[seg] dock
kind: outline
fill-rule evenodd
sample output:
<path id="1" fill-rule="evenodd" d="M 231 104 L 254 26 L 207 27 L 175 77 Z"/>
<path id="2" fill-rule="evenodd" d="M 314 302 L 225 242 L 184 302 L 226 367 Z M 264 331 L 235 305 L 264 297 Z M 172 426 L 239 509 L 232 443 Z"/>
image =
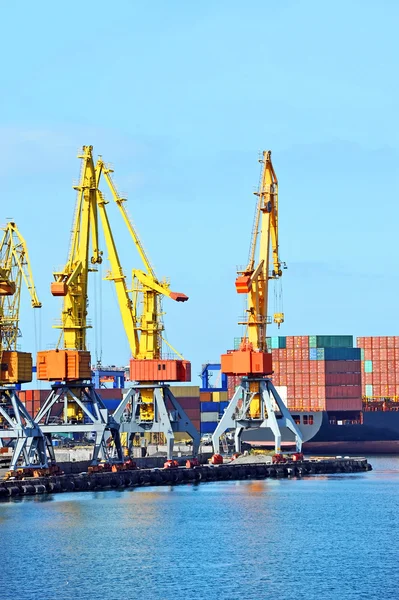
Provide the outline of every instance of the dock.
<path id="1" fill-rule="evenodd" d="M 322 475 L 360 473 L 371 471 L 372 467 L 364 457 L 356 458 L 333 458 L 311 459 L 295 462 L 268 465 L 263 463 L 241 464 L 206 465 L 190 468 L 183 466 L 175 468 L 140 468 L 112 473 L 108 472 L 89 473 L 85 472 L 35 478 L 15 479 L 0 482 L 0 499 L 5 500 L 15 497 L 73 492 L 112 490 L 149 486 L 175 485 L 217 481 L 299 478 Z"/>

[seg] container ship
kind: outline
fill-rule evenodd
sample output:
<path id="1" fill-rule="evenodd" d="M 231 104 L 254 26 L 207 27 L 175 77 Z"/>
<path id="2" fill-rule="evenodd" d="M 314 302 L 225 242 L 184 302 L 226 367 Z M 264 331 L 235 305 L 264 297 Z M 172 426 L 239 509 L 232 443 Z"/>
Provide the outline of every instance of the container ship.
<path id="1" fill-rule="evenodd" d="M 358 337 L 354 348 L 354 336 L 321 336 L 292 336 L 268 338 L 268 345 L 273 357 L 273 374 L 271 378 L 281 398 L 289 409 L 303 436 L 305 453 L 399 453 L 399 336 L 371 337 Z M 216 403 L 209 404 L 211 388 L 203 388 L 200 393 L 201 405 L 205 406 L 201 413 L 201 433 L 212 433 L 218 423 L 209 419 L 209 411 L 216 417 Z M 274 438 L 270 430 L 261 428 L 244 431 L 241 440 L 251 446 L 274 447 Z M 227 392 L 226 399 L 231 398 L 239 381 L 238 377 L 227 377 Z M 293 434 L 287 429 L 282 430 L 282 446 L 288 448 L 294 444 Z M 219 413 L 225 410 L 222 403 Z"/>

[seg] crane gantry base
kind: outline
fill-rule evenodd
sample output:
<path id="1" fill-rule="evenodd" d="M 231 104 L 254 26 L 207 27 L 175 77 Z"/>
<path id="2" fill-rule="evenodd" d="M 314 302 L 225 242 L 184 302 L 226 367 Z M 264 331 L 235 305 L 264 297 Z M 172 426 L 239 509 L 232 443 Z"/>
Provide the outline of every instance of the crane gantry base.
<path id="1" fill-rule="evenodd" d="M 11 439 L 15 440 L 11 462 L 10 466 L 11 470 L 37 468 L 47 468 L 48 464 L 46 452 L 46 439 L 40 427 L 36 421 L 29 413 L 19 398 L 16 389 L 11 387 L 0 387 L 0 434 L 0 447 L 4 445 L 3 439 Z"/>
<path id="2" fill-rule="evenodd" d="M 75 382 L 70 384 L 64 383 L 58 383 L 54 384 L 48 397 L 36 417 L 42 431 L 51 443 L 52 450 L 52 434 L 71 432 L 72 433 L 95 433 L 94 447 L 91 465 L 97 465 L 101 459 L 107 462 L 123 463 L 123 457 L 119 431 L 119 426 L 108 412 L 108 410 L 95 390 L 93 384 L 84 382 Z M 106 441 L 110 434 L 114 450 L 112 459 L 110 446 Z M 55 462 L 54 452 L 51 457 Z"/>
<path id="3" fill-rule="evenodd" d="M 296 451 L 301 453 L 302 445 L 302 434 L 269 378 L 254 378 L 244 377 L 241 382 L 224 413 L 212 437 L 213 451 L 218 454 L 220 450 L 220 438 L 227 429 L 235 429 L 235 452 L 241 452 L 241 435 L 244 429 L 257 428 L 270 428 L 275 436 L 275 453 L 281 453 L 281 428 L 285 427 L 291 430 L 295 435 Z M 254 418 L 251 414 L 251 404 L 255 399 L 258 403 L 260 413 Z"/>
<path id="4" fill-rule="evenodd" d="M 135 433 L 164 433 L 167 445 L 167 459 L 173 459 L 174 433 L 179 432 L 186 432 L 192 439 L 194 457 L 198 454 L 200 442 L 200 435 L 166 384 L 160 384 L 152 386 L 147 384 L 136 386 L 130 389 L 118 407 L 112 415 L 120 426 L 120 433 L 127 433 L 129 456 L 132 449 Z M 147 390 L 153 388 L 154 416 L 153 420 L 143 420 L 140 415 L 143 404 L 141 396 L 141 390 Z M 167 405 L 173 408 L 168 410 Z"/>

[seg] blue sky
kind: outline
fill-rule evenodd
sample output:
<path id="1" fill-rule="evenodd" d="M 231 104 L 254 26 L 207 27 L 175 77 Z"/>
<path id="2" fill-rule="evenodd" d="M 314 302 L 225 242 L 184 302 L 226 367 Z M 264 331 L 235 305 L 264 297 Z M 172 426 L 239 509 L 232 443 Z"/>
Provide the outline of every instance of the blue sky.
<path id="1" fill-rule="evenodd" d="M 397 233 L 399 223 L 397 33 L 399 7 L 395 1 L 250 1 L 189 2 L 178 0 L 143 2 L 134 1 L 53 3 L 43 0 L 39 3 L 9 4 L 2 10 L 2 86 L 0 118 L 0 171 L 2 194 L 0 222 L 13 217 L 28 241 L 38 292 L 43 304 L 40 336 L 35 336 L 32 312 L 25 297 L 22 310 L 23 350 L 54 344 L 57 336 L 50 326 L 60 313 L 61 303 L 48 293 L 53 269 L 65 263 L 75 198 L 71 185 L 79 176 L 78 148 L 87 143 L 114 165 L 117 187 L 129 196 L 129 209 L 159 277 L 170 276 L 172 289 L 185 292 L 191 298 L 184 306 L 165 299 L 167 338 L 193 363 L 193 384 L 203 362 L 217 359 L 241 333 L 236 321 L 243 309 L 234 287 L 235 267 L 247 261 L 255 198 L 252 193 L 259 180 L 258 153 L 270 148 L 279 180 L 281 255 L 288 265 L 283 284 L 286 319 L 280 334 L 311 334 L 398 335 L 397 302 L 399 291 Z M 103 281 L 102 362 L 127 365 L 129 353 L 111 283 Z M 141 266 L 116 213 L 109 211 L 126 272 Z M 90 301 L 92 319 L 97 296 L 92 285 Z M 95 333 L 90 334 L 90 348 L 95 356 Z"/>

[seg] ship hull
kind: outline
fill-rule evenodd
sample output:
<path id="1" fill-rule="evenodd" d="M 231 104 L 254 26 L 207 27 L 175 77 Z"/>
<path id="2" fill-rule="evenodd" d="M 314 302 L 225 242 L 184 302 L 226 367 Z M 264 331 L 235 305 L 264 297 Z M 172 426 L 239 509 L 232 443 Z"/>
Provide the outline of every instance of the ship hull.
<path id="1" fill-rule="evenodd" d="M 303 450 L 307 453 L 323 453 L 336 455 L 346 453 L 355 454 L 388 453 L 399 454 L 399 412 L 393 411 L 379 411 L 371 412 L 365 411 L 358 414 L 356 421 L 340 420 L 325 411 L 300 413 L 295 415 L 298 421 L 298 426 L 303 436 Z M 244 431 L 242 435 L 242 441 L 253 446 L 273 448 L 274 442 L 271 430 L 257 429 Z M 294 444 L 294 437 L 289 431 L 286 435 L 282 435 L 282 448 L 287 449 Z"/>

